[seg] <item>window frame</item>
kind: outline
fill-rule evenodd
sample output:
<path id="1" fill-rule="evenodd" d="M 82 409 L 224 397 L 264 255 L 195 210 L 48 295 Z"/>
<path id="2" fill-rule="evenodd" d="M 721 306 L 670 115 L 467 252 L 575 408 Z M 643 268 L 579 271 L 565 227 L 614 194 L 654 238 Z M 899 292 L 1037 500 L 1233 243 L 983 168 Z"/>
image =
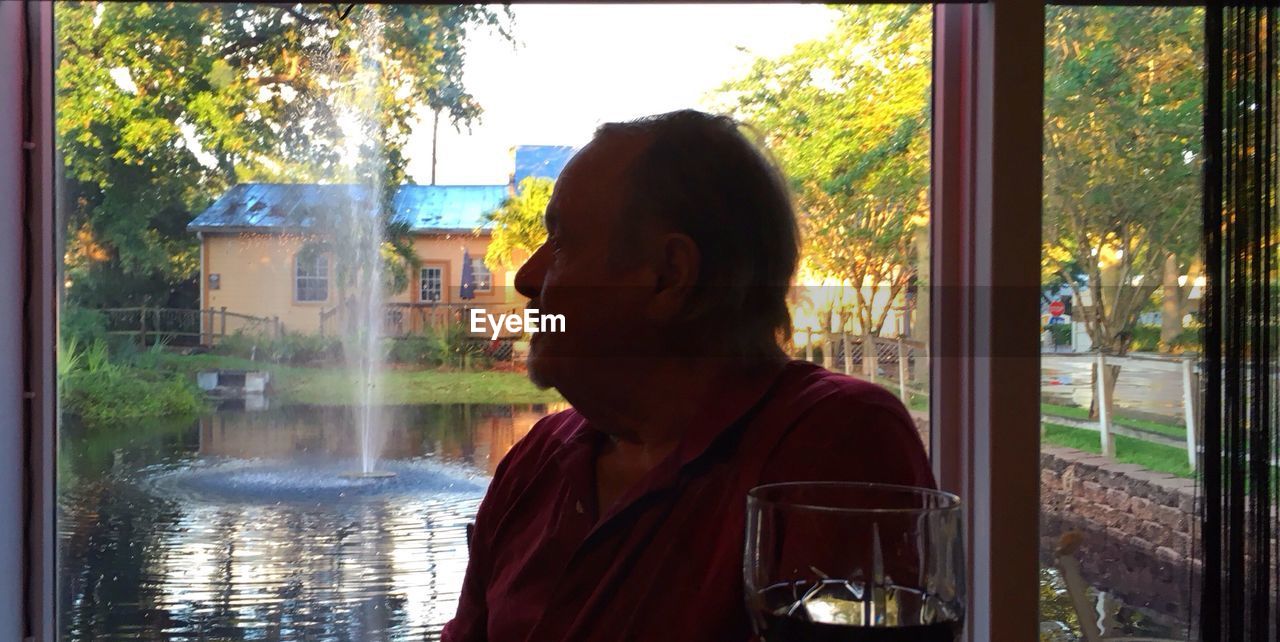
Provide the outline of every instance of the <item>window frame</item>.
<path id="1" fill-rule="evenodd" d="M 476 294 L 490 294 L 493 290 L 493 274 L 484 261 L 484 257 L 471 257 L 472 280 L 474 285 L 473 289 Z M 477 276 L 482 269 L 487 278 L 485 287 L 479 287 Z"/>
<path id="2" fill-rule="evenodd" d="M 442 264 L 431 264 L 425 263 L 419 268 L 418 291 L 418 299 L 421 303 L 434 304 L 441 304 L 445 303 L 445 282 L 446 266 Z M 433 300 L 424 295 L 426 295 L 427 274 L 428 270 L 434 270 L 439 272 L 438 289 L 438 298 Z"/>
<path id="3" fill-rule="evenodd" d="M 1038 623 L 1038 536 L 1039 502 L 1038 362 L 1036 297 L 1019 297 L 1025 287 L 1039 288 L 1040 224 L 1043 57 L 1026 53 L 1043 51 L 1044 0 L 991 0 L 982 4 L 935 4 L 931 234 L 931 422 L 935 472 L 941 486 L 964 497 L 970 577 L 966 640 L 1035 640 Z M 26 382 L 20 392 L 24 430 L 9 433 L 13 452 L 26 453 L 24 486 L 7 477 L 0 479 L 0 506 L 26 501 L 24 514 L 0 527 L 0 551 L 26 551 L 21 572 L 4 573 L 0 583 L 0 634 L 22 628 L 22 640 L 52 642 L 57 638 L 54 504 L 57 392 L 54 374 L 59 268 L 54 187 L 56 178 L 53 115 L 54 23 L 51 3 L 27 0 L 0 4 L 1 26 L 14 37 L 0 39 L 1 60 L 22 60 L 29 44 L 34 55 L 30 78 L 0 87 L 0 99 L 14 107 L 4 113 L 32 113 L 29 137 L 11 127 L 0 128 L 0 169 L 26 149 L 29 174 L 0 173 L 0 188 L 20 194 L 27 183 L 33 188 L 21 207 L 2 212 L 10 229 L 28 228 L 31 239 L 22 255 L 22 269 L 4 277 L 29 283 L 31 296 L 20 310 L 0 310 L 0 331 L 19 324 L 25 341 L 0 343 L 5 378 Z M 1107 4 L 1204 6 L 1181 0 L 1120 1 Z M 6 556 L 0 566 L 7 569 L 16 565 Z M 999 345 L 1013 345 L 1015 350 L 994 351 Z M 6 390 L 0 404 L 12 401 Z"/>
<path id="4" fill-rule="evenodd" d="M 933 99 L 933 145 L 931 151 L 931 396 L 931 450 L 939 486 L 956 493 L 964 500 L 969 609 L 965 640 L 1037 640 L 1039 613 L 1039 393 L 1038 306 L 1042 192 L 1043 56 L 1025 52 L 1044 52 L 1044 1 L 994 0 L 982 5 L 935 5 Z"/>
<path id="5" fill-rule="evenodd" d="M 302 274 L 304 260 L 308 258 L 305 253 L 300 252 L 294 255 L 293 270 L 293 302 L 299 304 L 323 304 L 329 302 L 331 298 L 331 283 L 332 277 L 329 258 L 325 253 L 315 253 L 309 258 L 317 264 L 323 264 L 323 269 L 316 272 L 323 271 L 323 275 L 309 274 Z M 301 296 L 303 289 L 302 283 L 304 279 L 311 281 L 323 281 L 324 297 L 316 299 L 310 298 L 305 298 Z M 317 288 L 312 283 L 309 288 Z"/>

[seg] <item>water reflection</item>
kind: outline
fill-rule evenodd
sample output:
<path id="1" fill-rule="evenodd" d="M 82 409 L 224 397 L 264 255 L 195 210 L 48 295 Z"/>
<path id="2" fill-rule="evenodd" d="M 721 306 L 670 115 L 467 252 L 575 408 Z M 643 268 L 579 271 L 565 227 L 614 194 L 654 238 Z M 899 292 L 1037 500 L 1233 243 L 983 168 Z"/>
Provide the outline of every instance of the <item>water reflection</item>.
<path id="1" fill-rule="evenodd" d="M 433 639 L 454 610 L 466 562 L 465 529 L 499 460 L 539 417 L 556 409 L 543 406 L 421 406 L 390 408 L 386 461 L 380 465 L 399 474 L 379 487 L 338 477 L 353 466 L 357 443 L 349 409 L 328 407 L 285 407 L 262 412 L 222 411 L 194 421 L 146 423 L 111 431 L 86 432 L 70 421 L 64 424 L 59 445 L 60 620 L 65 640 L 276 640 L 365 641 Z M 1041 581 L 1049 596 L 1042 604 L 1059 604 L 1061 613 L 1048 609 L 1041 619 L 1061 623 L 1058 639 L 1069 640 L 1077 627 L 1064 594 L 1049 575 Z M 1156 617 L 1129 618 L 1116 614 L 1130 632 L 1154 633 Z"/>
<path id="2" fill-rule="evenodd" d="M 142 640 L 417 640 L 433 636 L 453 612 L 466 561 L 465 524 L 472 518 L 488 477 L 504 454 L 549 409 L 544 406 L 421 406 L 389 409 L 385 466 L 400 473 L 384 490 L 322 483 L 299 495 L 290 475 L 306 474 L 324 480 L 354 459 L 358 440 L 347 408 L 293 407 L 261 412 L 223 411 L 184 425 L 152 425 L 106 433 L 86 433 L 70 423 L 63 428 L 59 511 L 62 627 L 67 640 L 137 639 Z M 217 480 L 226 472 L 248 470 L 260 486 L 211 489 L 189 483 L 193 479 Z"/>

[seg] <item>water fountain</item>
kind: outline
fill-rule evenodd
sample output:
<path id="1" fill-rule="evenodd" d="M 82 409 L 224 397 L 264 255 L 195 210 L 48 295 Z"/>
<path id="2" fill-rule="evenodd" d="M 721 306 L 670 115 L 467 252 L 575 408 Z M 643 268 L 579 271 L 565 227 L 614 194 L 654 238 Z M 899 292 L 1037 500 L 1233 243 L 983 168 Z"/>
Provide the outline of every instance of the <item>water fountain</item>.
<path id="1" fill-rule="evenodd" d="M 382 52 L 383 24 L 379 11 L 366 11 L 358 25 L 359 37 L 350 44 L 357 49 L 359 64 L 330 96 L 342 133 L 343 173 L 355 181 L 348 197 L 338 206 L 348 209 L 329 219 L 337 224 L 328 232 L 333 246 L 339 253 L 338 281 L 347 285 L 341 305 L 345 306 L 342 342 L 348 369 L 355 374 L 358 403 L 355 415 L 359 452 L 359 468 L 343 476 L 366 479 L 394 477 L 394 472 L 376 469 L 384 437 L 379 409 L 382 361 L 381 342 L 385 289 L 383 276 L 384 206 L 389 200 L 384 182 L 386 158 L 382 143 L 384 136 L 378 114 L 378 95 L 383 69 Z M 344 70 L 334 69 L 333 76 L 341 80 Z"/>

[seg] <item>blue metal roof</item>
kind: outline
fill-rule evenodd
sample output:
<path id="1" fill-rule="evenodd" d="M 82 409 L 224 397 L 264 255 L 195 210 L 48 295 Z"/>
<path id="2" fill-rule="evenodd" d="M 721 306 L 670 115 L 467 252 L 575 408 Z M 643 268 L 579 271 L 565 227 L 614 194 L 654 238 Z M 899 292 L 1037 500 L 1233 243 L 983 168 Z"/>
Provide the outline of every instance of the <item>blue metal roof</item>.
<path id="1" fill-rule="evenodd" d="M 248 229 L 296 229 L 312 227 L 316 218 L 308 212 L 326 208 L 359 206 L 372 212 L 374 191 L 365 185 L 278 184 L 251 183 L 233 186 L 187 226 L 189 231 L 234 231 Z M 414 232 L 468 231 L 492 227 L 484 220 L 485 214 L 499 208 L 508 195 L 508 187 L 504 185 L 405 185 L 398 189 L 392 200 L 393 216 L 408 223 Z"/>
<path id="2" fill-rule="evenodd" d="M 513 186 L 517 187 L 524 178 L 531 176 L 555 180 L 577 150 L 573 147 L 567 146 L 532 145 L 522 145 L 515 148 L 514 157 L 514 171 L 512 177 Z"/>
<path id="3" fill-rule="evenodd" d="M 488 229 L 493 225 L 485 220 L 485 215 L 499 208 L 508 196 L 508 188 L 504 185 L 408 185 L 400 187 L 391 204 L 396 218 L 408 222 L 414 231 Z"/>

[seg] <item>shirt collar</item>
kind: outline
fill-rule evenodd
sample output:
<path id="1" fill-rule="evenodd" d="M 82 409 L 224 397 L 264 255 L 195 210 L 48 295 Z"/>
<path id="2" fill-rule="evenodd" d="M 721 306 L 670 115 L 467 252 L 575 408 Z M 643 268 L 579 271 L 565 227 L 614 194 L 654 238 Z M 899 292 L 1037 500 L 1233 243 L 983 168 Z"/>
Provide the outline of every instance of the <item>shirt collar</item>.
<path id="1" fill-rule="evenodd" d="M 675 485 L 680 471 L 704 455 L 720 437 L 758 406 L 786 369 L 796 362 L 782 361 L 734 371 L 719 378 L 691 421 L 678 447 L 643 479 L 625 493 L 597 522 L 597 528 L 647 494 Z M 591 427 L 585 418 L 578 414 L 576 423 L 555 455 L 556 462 L 571 487 L 594 490 L 595 456 L 602 439 L 608 439 L 605 434 Z M 594 507 L 594 492 L 589 503 Z"/>
<path id="2" fill-rule="evenodd" d="M 732 371 L 721 377 L 711 389 L 711 393 L 702 403 L 702 408 L 688 426 L 680 445 L 673 454 L 673 463 L 681 468 L 702 456 L 722 434 L 760 404 L 766 394 L 774 385 L 784 370 L 790 365 L 786 361 L 755 366 L 747 369 Z"/>

